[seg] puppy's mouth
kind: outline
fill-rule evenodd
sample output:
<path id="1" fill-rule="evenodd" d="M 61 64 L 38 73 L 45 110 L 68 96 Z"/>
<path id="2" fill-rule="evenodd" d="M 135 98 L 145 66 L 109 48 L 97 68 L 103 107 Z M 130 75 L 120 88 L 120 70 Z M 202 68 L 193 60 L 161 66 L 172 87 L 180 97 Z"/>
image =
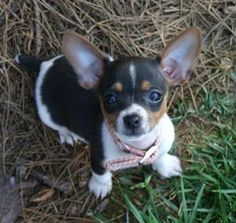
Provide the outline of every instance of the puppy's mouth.
<path id="1" fill-rule="evenodd" d="M 137 141 L 141 140 L 150 133 L 151 130 L 148 125 L 145 126 L 145 125 L 139 128 L 133 129 L 125 128 L 120 128 L 116 126 L 114 126 L 114 130 L 117 136 L 125 141 Z"/>
<path id="2" fill-rule="evenodd" d="M 149 130 L 142 128 L 138 128 L 140 129 L 126 129 L 121 132 L 117 131 L 118 134 L 121 135 L 125 136 L 126 137 L 139 137 L 148 133 L 149 131 Z"/>
<path id="3" fill-rule="evenodd" d="M 128 142 L 132 144 L 134 142 L 142 142 L 152 131 L 152 129 L 141 129 L 139 130 L 131 131 L 129 130 L 121 132 L 115 130 L 115 132 L 118 138 L 119 138 L 123 141 Z M 138 144 L 137 146 L 139 146 Z"/>

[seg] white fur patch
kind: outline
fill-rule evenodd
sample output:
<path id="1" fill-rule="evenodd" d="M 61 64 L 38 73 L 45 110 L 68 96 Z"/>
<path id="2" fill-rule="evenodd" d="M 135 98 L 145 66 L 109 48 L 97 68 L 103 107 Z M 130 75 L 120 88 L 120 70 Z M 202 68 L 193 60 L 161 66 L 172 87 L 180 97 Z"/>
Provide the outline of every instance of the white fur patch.
<path id="1" fill-rule="evenodd" d="M 105 123 L 103 123 L 102 128 L 102 140 L 104 152 L 104 166 L 105 164 L 105 163 L 114 159 L 117 159 L 125 157 L 130 154 L 125 153 L 120 150 L 114 142 L 114 141 L 109 130 L 108 129 Z"/>
<path id="2" fill-rule="evenodd" d="M 150 125 L 148 119 L 148 115 L 145 109 L 141 106 L 137 104 L 133 103 L 132 105 L 120 112 L 120 113 L 118 116 L 116 124 L 117 126 L 117 130 L 118 134 L 123 135 L 125 135 L 126 130 L 127 130 L 125 125 L 124 122 L 124 117 L 128 115 L 134 114 L 134 113 L 140 116 L 142 121 L 140 129 L 142 129 L 144 133 L 149 132 L 150 130 Z"/>
<path id="3" fill-rule="evenodd" d="M 162 177 L 167 178 L 178 176 L 182 173 L 182 170 L 179 159 L 176 157 L 168 154 L 169 149 L 170 150 L 175 138 L 174 127 L 170 119 L 167 115 L 164 115 L 162 119 L 161 119 L 159 123 L 161 127 L 159 132 L 160 136 L 160 143 L 158 155 L 157 159 L 152 165 L 153 169 L 157 171 Z"/>
<path id="4" fill-rule="evenodd" d="M 42 63 L 40 69 L 37 80 L 36 81 L 35 94 L 36 100 L 36 104 L 38 111 L 39 116 L 43 123 L 47 125 L 49 127 L 59 132 L 60 138 L 61 143 L 67 143 L 73 145 L 73 142 L 76 142 L 78 139 L 86 143 L 87 143 L 86 140 L 72 132 L 65 127 L 59 125 L 52 120 L 51 115 L 47 107 L 42 101 L 42 95 L 41 90 L 44 79 L 47 73 L 50 68 L 54 63 L 54 61 L 62 57 L 64 55 L 60 55 L 58 56 L 53 58 L 49 60 Z"/>
<path id="5" fill-rule="evenodd" d="M 175 156 L 171 155 L 167 153 L 158 158 L 156 162 L 152 165 L 153 169 L 159 172 L 159 173 L 162 177 L 167 178 L 173 177 L 181 175 L 182 171 L 181 165 L 180 164 L 180 160 Z"/>
<path id="6" fill-rule="evenodd" d="M 95 173 L 92 170 L 92 176 L 89 182 L 89 188 L 90 192 L 93 192 L 97 198 L 101 198 L 101 199 L 105 197 L 105 196 L 109 194 L 112 189 L 112 174 L 110 171 L 106 171 L 103 175 L 99 175 Z"/>
<path id="7" fill-rule="evenodd" d="M 127 144 L 135 147 L 141 149 L 145 149 L 149 146 L 151 146 L 158 136 L 160 143 L 158 151 L 158 158 L 162 155 L 166 154 L 170 149 L 173 143 L 174 139 L 174 130 L 173 125 L 168 115 L 166 113 L 160 120 L 158 124 L 149 132 L 141 136 L 137 137 L 126 137 L 118 135 L 118 136 L 122 140 Z M 105 160 L 104 161 L 105 163 L 112 160 L 126 157 L 132 155 L 121 151 L 114 142 L 112 137 L 110 133 L 105 124 L 104 122 L 102 128 L 102 133 L 104 153 Z"/>
<path id="8" fill-rule="evenodd" d="M 168 178 L 181 175 L 182 170 L 179 159 L 176 157 L 168 154 L 169 150 L 170 150 L 174 140 L 175 136 L 174 127 L 168 115 L 164 113 L 164 115 L 160 120 L 158 124 L 149 132 L 145 134 L 140 137 L 134 137 L 130 138 L 130 137 L 121 138 L 126 144 L 131 145 L 140 149 L 144 149 L 151 145 L 155 140 L 158 136 L 160 142 L 159 147 L 157 151 L 158 155 L 156 161 L 152 165 L 153 169 L 157 171 L 163 177 Z M 104 158 L 105 156 L 104 164 L 109 161 L 117 159 L 121 159 L 132 155 L 121 151 L 114 142 L 112 137 L 109 131 L 103 122 L 102 133 L 103 138 Z"/>
<path id="9" fill-rule="evenodd" d="M 61 144 L 66 143 L 72 145 L 73 145 L 73 143 L 78 141 L 79 140 L 83 142 L 88 144 L 88 142 L 83 138 L 77 135 L 66 128 L 64 127 L 62 127 L 58 130 Z"/>
<path id="10" fill-rule="evenodd" d="M 152 165 L 153 169 L 159 172 L 161 176 L 167 178 L 175 176 L 179 176 L 181 174 L 182 170 L 179 159 L 176 157 L 168 154 L 169 150 L 170 150 L 174 140 L 175 136 L 174 127 L 168 115 L 164 114 L 157 125 L 149 132 L 139 137 L 131 137 L 121 138 L 125 143 L 131 145 L 140 149 L 144 149 L 153 144 L 158 136 L 160 144 L 158 150 L 158 156 L 156 161 Z M 114 142 L 110 132 L 107 127 L 105 123 L 103 123 L 102 128 L 102 139 L 104 151 L 104 167 L 107 162 L 118 159 L 126 158 L 133 155 L 121 151 Z M 97 190 L 91 186 L 90 191 L 93 191 L 97 197 L 104 191 L 110 191 L 105 189 L 101 185 Z M 91 179 L 91 184 L 94 185 L 94 180 Z"/>
<path id="11" fill-rule="evenodd" d="M 133 90 L 135 88 L 136 80 L 136 70 L 134 65 L 132 61 L 129 66 L 129 72 L 131 77 L 132 83 Z"/>

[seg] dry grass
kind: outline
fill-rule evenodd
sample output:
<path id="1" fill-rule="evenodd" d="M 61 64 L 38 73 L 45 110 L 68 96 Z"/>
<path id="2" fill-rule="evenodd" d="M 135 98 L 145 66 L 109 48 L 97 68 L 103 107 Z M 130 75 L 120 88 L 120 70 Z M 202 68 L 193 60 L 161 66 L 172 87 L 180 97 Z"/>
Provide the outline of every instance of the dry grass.
<path id="1" fill-rule="evenodd" d="M 204 42 L 199 62 L 193 72 L 189 84 L 180 90 L 174 91 L 171 100 L 171 115 L 175 117 L 175 108 L 178 98 L 185 100 L 198 112 L 202 89 L 215 89 L 230 95 L 235 89 L 235 84 L 228 74 L 236 68 L 236 12 L 227 7 L 236 5 L 235 1 L 222 1 L 218 0 L 210 1 L 199 0 L 189 1 L 157 1 L 151 0 L 129 1 L 119 0 L 115 1 L 101 0 L 94 1 L 78 0 L 6 0 L 0 2 L 0 156 L 0 174 L 10 175 L 19 160 L 23 160 L 26 170 L 25 180 L 29 180 L 32 168 L 44 172 L 61 180 L 69 180 L 74 186 L 73 192 L 67 195 L 56 192 L 51 198 L 43 202 L 34 203 L 30 200 L 44 187 L 39 186 L 32 190 L 26 190 L 22 197 L 24 212 L 17 222 L 90 222 L 89 217 L 84 215 L 89 208 L 96 209 L 99 204 L 89 193 L 85 184 L 88 178 L 89 168 L 89 149 L 79 144 L 73 147 L 59 145 L 57 135 L 52 131 L 40 123 L 36 115 L 33 96 L 34 76 L 17 66 L 13 60 L 16 53 L 21 52 L 46 58 L 61 53 L 61 41 L 63 33 L 67 30 L 73 30 L 84 35 L 102 50 L 107 51 L 116 58 L 126 55 L 154 56 L 177 34 L 186 28 L 193 25 L 198 26 L 203 30 Z M 186 128 L 196 125 L 196 120 L 190 120 L 177 126 L 178 137 L 185 136 Z M 181 145 L 182 141 L 191 143 L 195 138 L 190 132 L 186 138 L 179 139 L 178 151 L 183 157 L 188 156 Z M 114 208 L 113 217 L 120 215 Z M 197 125 L 206 124 L 198 121 Z"/>

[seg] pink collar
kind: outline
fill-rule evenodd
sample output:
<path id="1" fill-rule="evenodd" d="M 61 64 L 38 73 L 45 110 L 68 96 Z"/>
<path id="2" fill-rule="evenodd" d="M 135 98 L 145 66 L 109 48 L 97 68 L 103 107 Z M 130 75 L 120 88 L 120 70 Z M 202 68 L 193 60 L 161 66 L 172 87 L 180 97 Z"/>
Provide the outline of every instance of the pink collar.
<path id="1" fill-rule="evenodd" d="M 132 156 L 128 156 L 123 158 L 111 160 L 106 163 L 106 168 L 111 171 L 116 171 L 122 169 L 134 167 L 136 167 L 140 165 L 145 165 L 153 163 L 156 160 L 157 156 L 157 151 L 159 147 L 160 142 L 158 136 L 152 145 L 143 150 L 137 148 L 126 144 L 119 139 L 112 128 L 111 128 L 107 122 L 106 121 L 106 125 L 114 141 L 120 150 L 124 152 L 132 154 Z"/>

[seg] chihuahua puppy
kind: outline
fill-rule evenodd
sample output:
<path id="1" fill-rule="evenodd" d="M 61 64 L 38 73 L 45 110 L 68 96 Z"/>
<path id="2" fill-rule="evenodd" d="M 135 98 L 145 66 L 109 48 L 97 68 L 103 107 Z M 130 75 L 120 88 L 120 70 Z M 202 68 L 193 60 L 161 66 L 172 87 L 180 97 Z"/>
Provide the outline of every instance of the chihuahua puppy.
<path id="1" fill-rule="evenodd" d="M 167 101 L 170 88 L 181 84 L 187 80 L 190 69 L 201 48 L 201 33 L 198 28 L 192 27 L 183 32 L 171 43 L 166 47 L 160 57 L 153 58 L 135 57 L 126 57 L 114 60 L 109 56 L 102 53 L 83 37 L 71 32 L 65 33 L 63 41 L 63 54 L 47 60 L 43 60 L 21 54 L 16 56 L 16 62 L 34 70 L 38 73 L 35 88 L 35 97 L 38 114 L 42 122 L 59 133 L 61 143 L 74 144 L 78 139 L 91 145 L 91 162 L 92 176 L 89 182 L 89 188 L 99 199 L 104 197 L 112 190 L 112 171 L 142 165 L 151 164 L 153 169 L 163 177 L 168 178 L 181 175 L 182 170 L 179 159 L 175 156 L 168 154 L 175 137 L 173 124 L 167 114 Z"/>

